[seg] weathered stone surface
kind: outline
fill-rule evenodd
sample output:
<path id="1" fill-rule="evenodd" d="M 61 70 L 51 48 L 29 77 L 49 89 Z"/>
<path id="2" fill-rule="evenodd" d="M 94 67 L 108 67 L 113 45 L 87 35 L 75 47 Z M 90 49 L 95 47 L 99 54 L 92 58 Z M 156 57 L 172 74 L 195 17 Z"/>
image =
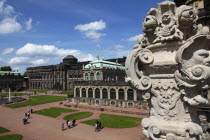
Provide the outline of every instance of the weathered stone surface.
<path id="1" fill-rule="evenodd" d="M 209 134 L 201 128 L 196 109 L 198 105 L 207 103 L 207 90 L 209 89 L 210 81 L 210 38 L 209 29 L 201 25 L 197 25 L 197 16 L 192 7 L 183 5 L 178 8 L 175 6 L 174 2 L 166 1 L 158 4 L 158 8 L 152 8 L 148 13 L 143 23 L 143 30 L 144 34 L 139 36 L 138 44 L 135 45 L 133 51 L 131 51 L 126 61 L 126 70 L 127 76 L 126 81 L 139 90 L 142 97 L 148 100 L 151 109 L 149 118 L 143 119 L 142 124 L 144 136 L 154 140 L 205 140 L 209 139 Z"/>

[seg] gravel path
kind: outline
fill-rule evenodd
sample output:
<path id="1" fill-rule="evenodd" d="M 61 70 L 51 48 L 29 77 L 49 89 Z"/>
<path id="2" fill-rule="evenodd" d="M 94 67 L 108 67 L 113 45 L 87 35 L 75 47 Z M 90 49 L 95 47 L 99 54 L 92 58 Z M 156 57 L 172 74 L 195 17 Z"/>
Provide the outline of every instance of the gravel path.
<path id="1" fill-rule="evenodd" d="M 12 132 L 8 132 L 8 134 L 19 134 L 23 135 L 23 140 L 60 140 L 58 139 L 67 140 L 93 140 L 91 139 L 98 140 L 109 140 L 107 139 L 114 140 L 145 140 L 142 134 L 141 126 L 130 128 L 117 129 L 113 128 L 105 128 L 98 132 L 94 132 L 94 127 L 89 125 L 78 123 L 81 121 L 92 119 L 98 119 L 101 112 L 99 111 L 91 110 L 76 108 L 71 109 L 81 110 L 79 112 L 85 111 L 89 111 L 94 113 L 94 115 L 88 118 L 77 120 L 77 126 L 73 128 L 63 131 L 61 131 L 61 125 L 62 121 L 65 125 L 65 121 L 61 119 L 66 115 L 77 112 L 64 113 L 60 116 L 56 118 L 53 118 L 36 114 L 32 114 L 28 124 L 24 126 L 22 120 L 24 116 L 24 112 L 26 112 L 29 107 L 25 107 L 14 109 L 7 108 L 0 105 L 0 126 L 8 129 Z M 44 109 L 52 107 L 59 107 L 59 101 L 54 103 L 45 104 L 41 105 L 33 106 L 33 110 L 37 110 Z M 121 115 L 137 117 L 146 117 L 144 116 L 130 114 L 126 114 L 111 112 L 104 112 L 102 113 Z"/>

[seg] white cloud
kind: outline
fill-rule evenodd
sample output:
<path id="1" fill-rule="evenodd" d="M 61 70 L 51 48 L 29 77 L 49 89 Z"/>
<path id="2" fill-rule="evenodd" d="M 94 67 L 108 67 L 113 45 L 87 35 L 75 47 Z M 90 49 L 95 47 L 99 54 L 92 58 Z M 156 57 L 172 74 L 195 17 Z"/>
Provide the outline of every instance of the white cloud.
<path id="1" fill-rule="evenodd" d="M 87 24 L 79 24 L 74 27 L 75 30 L 78 30 L 82 32 L 89 31 L 93 31 L 102 30 L 106 28 L 106 23 L 101 20 L 99 21 L 91 22 Z"/>
<path id="2" fill-rule="evenodd" d="M 5 34 L 17 32 L 21 31 L 21 24 L 16 21 L 16 18 L 7 18 L 3 19 L 0 23 L 0 34 Z"/>
<path id="3" fill-rule="evenodd" d="M 62 56 L 77 54 L 79 54 L 79 51 L 77 50 L 72 49 L 68 49 L 58 48 L 52 45 L 39 45 L 27 43 L 26 45 L 16 51 L 16 54 L 19 55 L 36 56 L 54 57 L 57 56 L 57 57 Z"/>
<path id="4" fill-rule="evenodd" d="M 8 49 L 4 49 L 1 54 L 5 55 L 10 53 L 13 52 L 14 48 L 6 48 Z"/>
<path id="5" fill-rule="evenodd" d="M 10 59 L 8 63 L 8 64 L 13 65 L 42 65 L 47 63 L 49 61 L 47 60 L 41 59 L 33 60 L 32 58 L 26 57 L 15 57 L 11 59 Z"/>
<path id="6" fill-rule="evenodd" d="M 9 16 L 14 13 L 14 8 L 12 6 L 8 5 L 5 4 L 6 0 L 1 0 L 0 3 L 0 15 L 3 16 Z"/>
<path id="7" fill-rule="evenodd" d="M 107 34 L 97 32 L 95 31 L 89 31 L 84 33 L 87 38 L 94 39 L 100 39 L 101 37 L 106 35 Z"/>
<path id="8" fill-rule="evenodd" d="M 128 39 L 126 40 L 132 42 L 133 42 L 138 40 L 139 36 L 140 35 L 136 35 L 136 36 L 131 37 Z"/>
<path id="9" fill-rule="evenodd" d="M 125 47 L 122 45 L 118 44 L 113 46 L 115 47 L 113 48 L 118 49 L 123 49 Z"/>
<path id="10" fill-rule="evenodd" d="M 0 18 L 1 16 L 0 23 L 0 34 L 9 34 L 19 32 L 22 30 L 23 23 L 18 21 L 17 19 L 21 14 L 17 12 L 16 13 L 14 9 L 11 5 L 7 5 L 6 2 L 6 0 L 0 0 Z M 29 20 L 25 22 L 26 28 L 26 30 L 30 30 L 32 27 L 32 20 L 30 17 Z"/>
<path id="11" fill-rule="evenodd" d="M 106 34 L 98 32 L 96 31 L 102 30 L 106 28 L 106 23 L 104 21 L 100 20 L 100 21 L 91 22 L 87 24 L 79 24 L 74 27 L 75 30 L 79 30 L 80 32 L 84 33 L 84 34 L 87 38 L 94 39 L 96 40 L 101 38 L 101 37 L 106 35 Z"/>
<path id="12" fill-rule="evenodd" d="M 79 61 L 89 61 L 94 60 L 94 57 L 90 54 L 85 54 L 78 50 L 72 49 L 68 49 L 58 48 L 52 45 L 39 45 L 28 43 L 26 45 L 16 51 L 16 55 L 20 55 L 22 56 L 24 55 L 28 57 L 40 57 L 53 58 L 58 57 L 59 59 L 63 58 L 68 55 L 73 55 L 79 59 Z M 35 62 L 34 63 L 35 65 Z"/>
<path id="13" fill-rule="evenodd" d="M 26 28 L 26 30 L 28 30 L 32 29 L 32 18 L 30 17 L 28 21 L 25 22 Z"/>
<path id="14" fill-rule="evenodd" d="M 92 54 L 86 54 L 88 55 L 81 54 L 83 55 L 80 55 L 79 61 L 92 61 L 96 59 Z"/>

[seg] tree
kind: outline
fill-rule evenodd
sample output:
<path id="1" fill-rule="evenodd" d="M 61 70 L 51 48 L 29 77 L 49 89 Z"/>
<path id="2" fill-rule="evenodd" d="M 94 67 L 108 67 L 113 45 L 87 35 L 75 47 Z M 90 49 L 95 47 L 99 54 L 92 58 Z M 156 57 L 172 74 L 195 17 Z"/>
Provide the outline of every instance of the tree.
<path id="1" fill-rule="evenodd" d="M 0 71 L 12 71 L 12 68 L 9 66 L 4 66 L 0 68 Z"/>

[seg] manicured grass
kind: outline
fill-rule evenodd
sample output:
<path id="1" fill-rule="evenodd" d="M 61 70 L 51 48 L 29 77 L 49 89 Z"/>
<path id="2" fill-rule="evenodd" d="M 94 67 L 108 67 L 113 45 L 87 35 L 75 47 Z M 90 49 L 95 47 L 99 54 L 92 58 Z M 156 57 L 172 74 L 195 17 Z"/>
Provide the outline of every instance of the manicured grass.
<path id="1" fill-rule="evenodd" d="M 69 95 L 73 94 L 73 92 L 67 91 L 63 91 L 58 94 L 69 94 Z"/>
<path id="2" fill-rule="evenodd" d="M 0 133 L 3 133 L 8 132 L 10 131 L 4 128 L 0 127 Z"/>
<path id="3" fill-rule="evenodd" d="M 19 103 L 8 105 L 6 105 L 6 107 L 15 108 L 23 107 L 31 105 L 29 106 L 33 106 L 43 104 L 54 102 L 60 101 L 65 99 L 65 97 L 59 96 L 42 95 L 39 96 L 33 96 L 29 97 L 32 99 L 30 99 L 25 102 Z"/>
<path id="4" fill-rule="evenodd" d="M 119 128 L 127 128 L 134 127 L 138 126 L 138 123 L 143 119 L 134 117 L 123 116 L 108 114 L 103 114 L 103 112 L 100 116 L 100 119 L 96 119 L 80 122 L 82 123 L 90 125 L 93 125 L 94 127 L 96 120 L 97 120 L 101 121 L 102 125 L 102 127 Z"/>
<path id="5" fill-rule="evenodd" d="M 12 91 L 11 96 L 16 96 L 14 95 L 19 96 L 26 95 L 26 93 L 14 93 L 16 92 L 13 93 Z M 0 96 L 5 96 L 9 95 L 9 93 L 0 93 Z"/>
<path id="6" fill-rule="evenodd" d="M 55 118 L 61 115 L 61 113 L 74 112 L 79 110 L 76 110 L 68 109 L 64 108 L 52 107 L 52 108 L 40 110 L 39 111 L 35 111 L 34 113 L 47 116 Z"/>
<path id="7" fill-rule="evenodd" d="M 43 93 L 48 90 L 44 90 L 32 89 L 27 89 L 27 91 L 32 92 Z"/>
<path id="8" fill-rule="evenodd" d="M 74 120 L 83 119 L 91 116 L 94 114 L 91 112 L 78 112 L 80 113 L 76 113 L 68 115 L 63 118 L 65 120 Z"/>
<path id="9" fill-rule="evenodd" d="M 22 135 L 14 134 L 12 135 L 0 136 L 0 140 L 22 140 L 23 136 Z"/>

